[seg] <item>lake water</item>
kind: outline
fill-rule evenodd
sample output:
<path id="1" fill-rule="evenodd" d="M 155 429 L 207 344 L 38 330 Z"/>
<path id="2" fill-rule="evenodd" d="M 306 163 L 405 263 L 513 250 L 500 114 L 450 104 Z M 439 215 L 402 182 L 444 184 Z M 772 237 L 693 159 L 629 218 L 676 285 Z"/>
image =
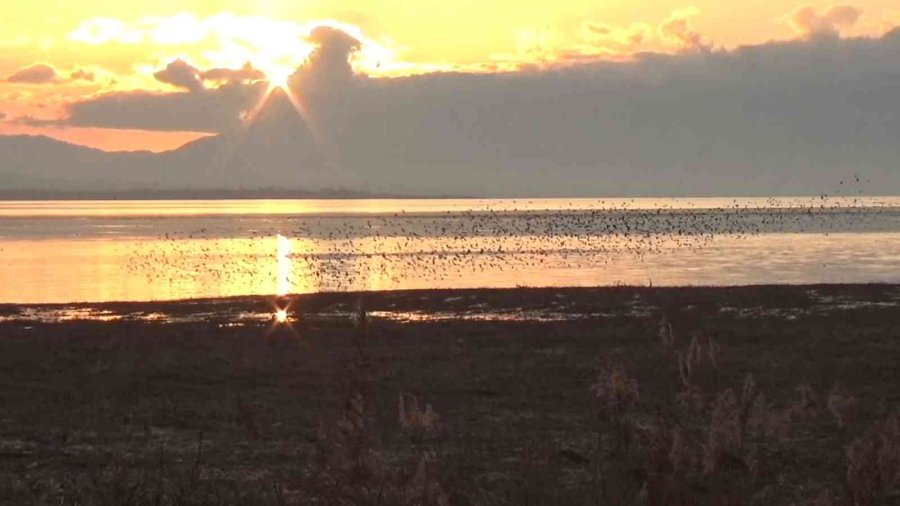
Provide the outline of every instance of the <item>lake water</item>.
<path id="1" fill-rule="evenodd" d="M 662 285 L 724 285 L 790 283 L 900 282 L 900 197 L 868 197 L 864 198 L 433 200 L 53 201 L 0 201 L 0 302 L 34 303 L 162 300 L 256 294 L 281 294 L 320 291 L 533 286 Z"/>

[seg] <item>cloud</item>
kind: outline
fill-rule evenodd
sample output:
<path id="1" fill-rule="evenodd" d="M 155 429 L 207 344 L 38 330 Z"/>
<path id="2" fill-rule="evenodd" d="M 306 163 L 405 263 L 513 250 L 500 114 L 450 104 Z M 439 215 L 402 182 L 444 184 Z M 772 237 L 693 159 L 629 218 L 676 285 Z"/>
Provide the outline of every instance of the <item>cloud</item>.
<path id="1" fill-rule="evenodd" d="M 892 11 L 884 14 L 881 20 L 883 29 L 885 33 L 890 32 L 897 29 L 900 29 L 900 11 L 896 12 Z"/>
<path id="2" fill-rule="evenodd" d="M 3 112 L 0 112 L 0 121 L 4 121 L 7 117 L 7 113 Z"/>
<path id="3" fill-rule="evenodd" d="M 122 20 L 107 18 L 96 18 L 84 21 L 67 37 L 71 41 L 80 42 L 95 45 L 107 44 L 113 42 L 123 44 L 139 44 L 144 41 L 145 35 L 140 28 L 130 26 Z"/>
<path id="4" fill-rule="evenodd" d="M 77 81 L 86 81 L 93 82 L 96 77 L 96 72 L 82 68 L 77 68 L 69 72 L 64 72 L 49 64 L 43 63 L 38 63 L 20 69 L 6 79 L 7 82 L 20 83 L 36 84 L 59 83 Z"/>
<path id="5" fill-rule="evenodd" d="M 200 71 L 195 67 L 181 59 L 176 59 L 168 64 L 164 69 L 154 73 L 154 77 L 159 81 L 179 88 L 183 88 L 192 91 L 199 91 L 205 89 L 200 75 Z"/>
<path id="6" fill-rule="evenodd" d="M 673 55 L 645 53 L 628 62 L 594 62 L 544 70 L 490 74 L 444 73 L 396 79 L 356 79 L 355 86 L 325 97 L 309 96 L 308 108 L 323 137 L 336 146 L 340 165 L 369 181 L 381 181 L 385 190 L 402 187 L 423 191 L 469 194 L 652 194 L 660 189 L 681 194 L 760 194 L 832 191 L 834 182 L 846 177 L 848 167 L 894 183 L 894 191 L 900 191 L 900 176 L 895 169 L 900 153 L 900 105 L 896 66 L 900 53 L 900 38 L 819 39 L 770 43 L 727 51 L 691 51 Z"/>
<path id="7" fill-rule="evenodd" d="M 226 133 L 215 140 L 222 148 L 243 152 L 232 165 L 215 173 L 218 182 L 236 187 L 261 185 L 302 186 L 311 170 L 323 180 L 336 165 L 380 191 L 486 195 L 511 194 L 559 195 L 651 194 L 664 187 L 671 194 L 760 194 L 828 191 L 851 170 L 882 182 L 885 192 L 900 192 L 896 162 L 900 157 L 900 108 L 897 63 L 900 59 L 900 31 L 877 38 L 810 38 L 714 51 L 686 51 L 676 54 L 638 53 L 631 62 L 583 62 L 562 67 L 490 74 L 451 72 L 387 79 L 352 73 L 357 38 L 327 30 L 316 35 L 319 46 L 295 77 L 296 91 L 302 94 L 318 141 L 288 105 L 281 111 L 259 114 L 261 124 L 272 123 L 256 135 L 251 146 L 232 133 L 241 124 L 241 114 L 258 104 L 267 83 L 229 82 L 218 87 L 168 93 L 115 93 L 71 104 L 62 125 Z M 321 145 L 332 146 L 332 166 L 307 153 Z"/>
<path id="8" fill-rule="evenodd" d="M 19 118 L 17 122 L 37 126 L 68 126 L 167 131 L 191 131 L 217 133 L 231 131 L 241 126 L 241 113 L 252 108 L 259 102 L 266 87 L 265 83 L 244 84 L 240 83 L 227 83 L 217 88 L 161 94 L 139 91 L 110 93 L 66 105 L 66 118 L 55 120 L 38 120 L 31 118 Z"/>
<path id="9" fill-rule="evenodd" d="M 53 66 L 43 63 L 38 63 L 25 67 L 21 68 L 6 78 L 7 82 L 15 83 L 42 84 L 56 82 L 60 79 L 58 72 Z"/>
<path id="10" fill-rule="evenodd" d="M 314 28 L 310 33 L 309 39 L 316 47 L 307 60 L 290 78 L 291 87 L 302 89 L 305 93 L 316 94 L 328 94 L 344 88 L 353 83 L 356 77 L 351 63 L 352 58 L 362 47 L 360 40 L 342 30 L 329 26 L 322 26 Z"/>
<path id="11" fill-rule="evenodd" d="M 94 72 L 83 69 L 75 69 L 70 75 L 70 79 L 74 81 L 76 80 L 80 80 L 93 82 L 95 80 L 95 76 Z"/>
<path id="12" fill-rule="evenodd" d="M 156 46 L 177 47 L 181 53 L 202 54 L 202 60 L 193 63 L 216 68 L 234 68 L 252 60 L 256 68 L 268 73 L 286 75 L 302 64 L 317 44 L 318 35 L 312 33 L 325 26 L 346 34 L 359 42 L 356 65 L 371 72 L 383 74 L 388 72 L 407 75 L 421 69 L 397 61 L 397 52 L 392 42 L 377 40 L 367 36 L 357 26 L 332 20 L 323 20 L 304 23 L 261 16 L 242 16 L 231 13 L 221 13 L 205 17 L 183 12 L 167 16 L 152 16 L 128 21 L 104 17 L 85 20 L 67 36 L 70 41 L 96 45 L 113 43 L 122 44 L 138 44 L 151 43 Z"/>
<path id="13" fill-rule="evenodd" d="M 498 74 L 447 73 L 397 79 L 369 79 L 331 100 L 311 98 L 309 108 L 323 133 L 338 149 L 340 164 L 367 180 L 382 180 L 386 189 L 404 186 L 424 191 L 470 194 L 652 194 L 659 191 L 687 194 L 759 194 L 831 191 L 849 168 L 893 184 L 892 191 L 900 191 L 900 175 L 895 168 L 900 155 L 900 105 L 896 62 L 900 60 L 900 36 L 892 37 L 775 42 L 728 51 L 696 51 L 673 55 L 646 53 L 629 62 L 594 62 L 560 68 Z"/>
<path id="14" fill-rule="evenodd" d="M 797 9 L 789 16 L 788 21 L 796 32 L 805 36 L 840 36 L 841 32 L 854 26 L 863 13 L 862 9 L 849 5 L 839 5 L 831 8 L 820 14 L 814 7 L 804 6 Z"/>
<path id="15" fill-rule="evenodd" d="M 193 92 L 201 91 L 205 89 L 204 81 L 210 81 L 216 83 L 225 83 L 229 82 L 244 83 L 263 80 L 267 77 L 262 70 L 255 68 L 249 61 L 238 69 L 226 68 L 216 68 L 201 70 L 181 59 L 176 59 L 171 62 L 163 69 L 154 73 L 154 77 L 161 82 Z"/>
<path id="16" fill-rule="evenodd" d="M 252 64 L 249 62 L 239 69 L 219 68 L 210 69 L 200 73 L 200 78 L 206 81 L 224 82 L 233 81 L 245 82 L 262 80 L 266 78 L 265 73 L 258 69 L 254 68 Z"/>
<path id="17" fill-rule="evenodd" d="M 659 35 L 663 42 L 676 48 L 683 51 L 695 51 L 699 50 L 704 51 L 710 49 L 710 45 L 706 39 L 698 32 L 691 27 L 691 19 L 701 14 L 701 10 L 695 7 L 688 7 L 674 11 L 666 20 L 659 25 L 658 30 Z"/>
<path id="18" fill-rule="evenodd" d="M 618 27 L 596 22 L 589 21 L 584 23 L 582 31 L 586 39 L 602 42 L 610 42 L 620 46 L 629 47 L 637 46 L 646 42 L 653 36 L 653 30 L 649 25 L 642 23 L 633 23 L 626 27 Z"/>
<path id="19" fill-rule="evenodd" d="M 259 103 L 268 85 L 263 80 L 264 74 L 249 63 L 238 69 L 218 68 L 202 70 L 181 59 L 175 59 L 153 75 L 158 80 L 184 90 L 176 93 L 153 93 L 141 91 L 112 93 L 69 104 L 66 108 L 67 116 L 63 119 L 47 121 L 23 118 L 18 121 L 29 124 L 81 126 L 154 130 L 192 131 L 218 133 L 233 131 L 242 125 L 242 117 Z M 361 42 L 355 37 L 333 27 L 320 27 L 311 32 L 310 39 L 318 45 L 306 62 L 291 78 L 291 85 L 306 95 L 332 95 L 340 93 L 361 77 L 353 72 L 351 59 L 361 46 Z M 217 87 L 207 88 L 203 81 L 223 83 Z"/>
<path id="20" fill-rule="evenodd" d="M 259 103 L 266 88 L 265 75 L 249 63 L 238 69 L 218 68 L 201 70 L 181 59 L 175 59 L 153 75 L 158 80 L 184 91 L 169 93 L 156 93 L 145 91 L 113 92 L 70 103 L 65 106 L 66 117 L 51 120 L 28 117 L 16 118 L 17 122 L 33 126 L 69 126 L 168 131 L 190 131 L 216 133 L 229 132 L 242 126 L 242 116 Z M 92 80 L 94 73 L 80 69 L 72 73 L 72 79 Z M 210 87 L 204 86 L 204 80 L 219 85 Z"/>

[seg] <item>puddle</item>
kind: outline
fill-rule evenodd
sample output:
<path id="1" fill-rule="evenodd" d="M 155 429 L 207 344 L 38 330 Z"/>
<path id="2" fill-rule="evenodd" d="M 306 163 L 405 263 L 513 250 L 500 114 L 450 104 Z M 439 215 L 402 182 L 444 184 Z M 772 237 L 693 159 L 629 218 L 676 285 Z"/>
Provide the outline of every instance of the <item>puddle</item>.
<path id="1" fill-rule="evenodd" d="M 485 321 L 508 322 L 556 322 L 582 320 L 588 320 L 616 316 L 609 313 L 576 313 L 552 311 L 503 311 L 481 312 L 436 312 L 414 311 L 403 312 L 373 311 L 368 314 L 373 318 L 401 322 L 429 322 L 452 321 Z"/>
<path id="2" fill-rule="evenodd" d="M 130 311 L 118 312 L 108 309 L 102 309 L 86 306 L 79 307 L 28 307 L 20 309 L 17 313 L 7 314 L 0 317 L 0 323 L 9 322 L 59 323 L 83 321 L 90 322 L 156 322 L 165 324 L 186 323 L 215 322 L 222 321 L 224 325 L 272 321 L 274 314 L 266 312 L 227 311 L 206 311 L 190 313 L 180 313 L 175 314 L 158 311 L 149 312 L 141 311 Z"/>
<path id="3" fill-rule="evenodd" d="M 763 318 L 774 317 L 789 320 L 795 320 L 799 318 L 817 315 L 824 315 L 838 311 L 850 311 L 871 308 L 881 309 L 900 308 L 900 298 L 894 297 L 886 301 L 876 301 L 855 299 L 851 297 L 836 297 L 819 295 L 817 291 L 811 290 L 806 293 L 810 296 L 811 304 L 806 307 L 767 307 L 763 306 L 745 307 L 722 306 L 717 310 L 721 314 L 733 315 L 737 318 Z"/>
<path id="4" fill-rule="evenodd" d="M 167 324 L 214 322 L 221 328 L 231 328 L 272 321 L 275 314 L 267 312 L 224 311 L 205 311 L 193 313 L 168 313 L 160 311 L 148 312 L 139 311 L 117 313 L 111 310 L 86 307 L 71 308 L 24 308 L 17 313 L 0 316 L 0 322 L 38 323 L 89 322 L 143 322 Z M 649 307 L 634 308 L 624 307 L 622 313 L 600 312 L 589 313 L 560 311 L 556 306 L 549 310 L 486 310 L 484 305 L 479 304 L 462 311 L 370 311 L 369 318 L 398 322 L 483 321 L 514 322 L 518 321 L 551 322 L 582 320 L 628 316 L 644 316 L 654 309 Z M 330 310 L 326 312 L 303 314 L 301 318 L 324 320 L 350 320 L 355 317 L 355 312 Z"/>
<path id="5" fill-rule="evenodd" d="M 0 322 L 19 321 L 51 323 L 85 320 L 107 322 L 122 320 L 125 317 L 110 310 L 103 310 L 87 307 L 74 307 L 47 309 L 49 308 L 35 308 L 29 307 L 21 309 L 16 313 L 0 316 Z"/>

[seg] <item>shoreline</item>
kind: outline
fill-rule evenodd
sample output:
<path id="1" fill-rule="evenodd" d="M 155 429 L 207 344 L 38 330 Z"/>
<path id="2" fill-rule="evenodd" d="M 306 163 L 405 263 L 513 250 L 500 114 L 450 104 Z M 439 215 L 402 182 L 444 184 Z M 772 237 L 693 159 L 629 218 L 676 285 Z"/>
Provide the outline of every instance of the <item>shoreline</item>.
<path id="1" fill-rule="evenodd" d="M 750 284 L 742 285 L 678 285 L 674 286 L 624 285 L 520 287 L 488 288 L 442 288 L 352 291 L 327 291 L 281 295 L 266 295 L 256 294 L 219 297 L 206 297 L 175 299 L 147 300 L 83 301 L 40 303 L 0 302 L 0 315 L 16 309 L 51 308 L 100 308 L 104 309 L 127 308 L 139 309 L 148 307 L 179 306 L 231 306 L 254 305 L 278 300 L 305 301 L 315 302 L 324 299 L 344 299 L 355 300 L 361 297 L 367 300 L 380 301 L 392 299 L 413 297 L 424 301 L 437 302 L 441 298 L 486 296 L 525 300 L 533 302 L 547 296 L 560 293 L 579 295 L 630 292 L 666 295 L 680 293 L 743 292 L 766 291 L 800 292 L 812 290 L 820 290 L 859 293 L 873 290 L 888 289 L 900 290 L 900 283 L 886 281 L 882 282 L 847 283 Z"/>

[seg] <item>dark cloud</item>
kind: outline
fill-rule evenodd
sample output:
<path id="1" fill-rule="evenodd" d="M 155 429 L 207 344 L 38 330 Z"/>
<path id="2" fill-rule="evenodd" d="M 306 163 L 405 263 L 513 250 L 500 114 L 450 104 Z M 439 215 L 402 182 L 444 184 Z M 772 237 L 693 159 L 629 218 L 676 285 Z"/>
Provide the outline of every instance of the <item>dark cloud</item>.
<path id="1" fill-rule="evenodd" d="M 66 119 L 54 120 L 51 124 L 72 126 L 173 131 L 228 132 L 241 126 L 241 113 L 253 107 L 260 99 L 266 84 L 251 84 L 229 83 L 214 89 L 205 89 L 189 92 L 158 94 L 146 92 L 122 92 L 112 93 L 68 105 Z M 19 121 L 33 124 L 34 120 L 24 119 Z"/>
<path id="2" fill-rule="evenodd" d="M 293 88 L 299 88 L 310 94 L 326 94 L 341 90 L 354 82 L 356 77 L 352 68 L 351 61 L 353 56 L 361 47 L 360 41 L 348 34 L 338 29 L 326 26 L 314 28 L 308 39 L 317 46 L 303 66 L 291 76 L 290 83 Z"/>
<path id="3" fill-rule="evenodd" d="M 59 80 L 59 76 L 56 69 L 51 65 L 42 63 L 38 63 L 20 69 L 15 72 L 6 78 L 6 82 L 18 83 L 41 84 L 55 82 Z"/>
<path id="4" fill-rule="evenodd" d="M 204 85 L 200 76 L 201 72 L 195 67 L 181 59 L 176 59 L 168 64 L 164 69 L 154 73 L 154 77 L 159 81 L 177 87 L 196 92 L 204 89 Z"/>
<path id="5" fill-rule="evenodd" d="M 588 63 L 550 70 L 491 75 L 441 74 L 389 80 L 371 79 L 335 100 L 311 100 L 310 110 L 337 147 L 344 167 L 354 167 L 363 178 L 369 170 L 389 187 L 416 184 L 416 190 L 455 193 L 615 194 L 619 193 L 746 194 L 830 192 L 848 170 L 864 172 L 900 192 L 896 162 L 900 154 L 900 37 L 879 38 L 823 39 L 772 43 L 726 51 L 696 51 L 678 55 L 644 54 L 631 63 Z"/>
<path id="6" fill-rule="evenodd" d="M 241 69 L 216 68 L 204 71 L 199 75 L 203 80 L 208 81 L 226 82 L 231 81 L 239 81 L 243 82 L 263 80 L 266 76 L 261 70 L 254 68 L 249 61 Z"/>
<path id="7" fill-rule="evenodd" d="M 849 5 L 839 5 L 831 8 L 820 14 L 814 7 L 806 6 L 797 9 L 790 17 L 790 23 L 798 33 L 808 36 L 839 36 L 842 30 L 850 28 L 856 24 L 863 12 L 860 8 Z"/>
<path id="8" fill-rule="evenodd" d="M 171 62 L 164 69 L 153 74 L 157 80 L 187 90 L 173 93 L 156 93 L 141 91 L 110 93 L 66 105 L 66 118 L 55 120 L 49 120 L 26 117 L 16 119 L 21 123 L 36 126 L 70 126 L 177 131 L 192 131 L 216 133 L 228 132 L 241 126 L 243 114 L 257 105 L 267 85 L 259 80 L 265 77 L 261 71 L 248 64 L 239 69 L 229 69 L 219 68 L 202 71 L 179 59 Z M 93 79 L 93 74 L 81 70 L 72 73 L 72 79 Z M 223 83 L 216 87 L 207 88 L 203 84 L 203 80 Z"/>

